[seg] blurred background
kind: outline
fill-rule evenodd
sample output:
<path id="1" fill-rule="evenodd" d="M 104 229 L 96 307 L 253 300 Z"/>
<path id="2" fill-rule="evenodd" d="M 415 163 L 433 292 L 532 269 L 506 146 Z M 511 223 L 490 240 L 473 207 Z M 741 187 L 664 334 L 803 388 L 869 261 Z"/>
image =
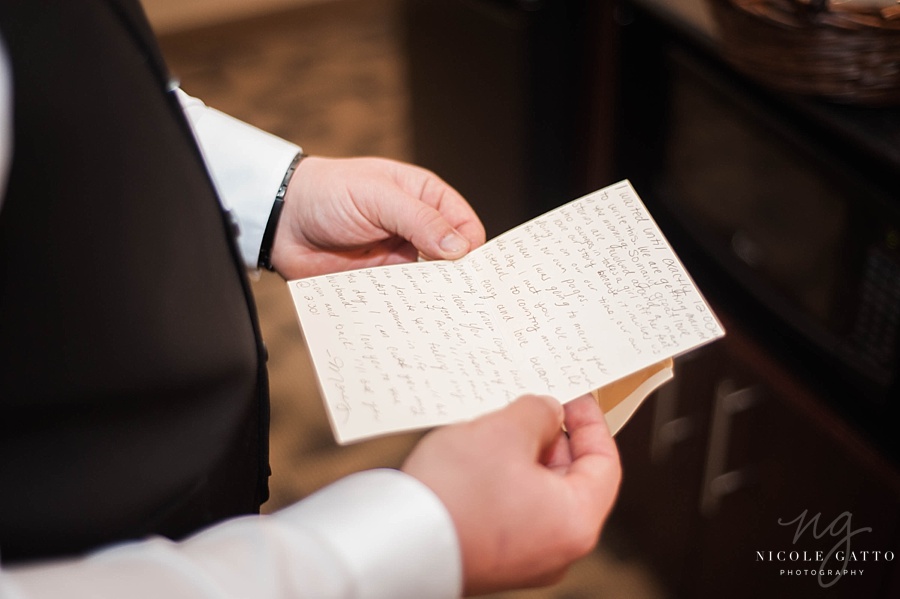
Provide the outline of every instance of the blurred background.
<path id="1" fill-rule="evenodd" d="M 175 76 L 186 91 L 225 112 L 302 145 L 307 153 L 334 156 L 379 155 L 429 166 L 464 193 L 484 219 L 490 236 L 601 186 L 629 177 L 726 325 L 727 339 L 676 361 L 676 380 L 647 402 L 618 437 L 625 475 L 619 502 L 598 548 L 554 588 L 496 595 L 508 599 L 715 597 L 900 597 L 900 574 L 888 553 L 900 550 L 900 480 L 895 435 L 900 347 L 900 143 L 898 30 L 886 6 L 812 14 L 803 0 L 609 0 L 142 0 Z M 399 435 L 340 448 L 333 441 L 286 287 L 277 276 L 264 272 L 253 282 L 269 353 L 272 390 L 272 497 L 263 510 L 273 511 L 354 470 L 399 465 L 419 435 Z M 839 541 L 847 513 L 855 529 L 869 527 L 845 547 L 882 553 L 882 560 L 848 564 L 864 572 L 839 577 L 826 589 L 814 572 L 823 560 L 777 559 L 780 551 L 829 552 Z M 803 535 L 783 525 L 805 512 L 821 519 Z"/>

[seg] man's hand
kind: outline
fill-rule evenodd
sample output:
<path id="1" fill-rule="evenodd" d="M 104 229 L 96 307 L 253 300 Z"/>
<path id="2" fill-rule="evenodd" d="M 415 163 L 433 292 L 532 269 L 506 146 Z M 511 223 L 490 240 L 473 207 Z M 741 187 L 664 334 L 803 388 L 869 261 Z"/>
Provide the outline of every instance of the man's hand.
<path id="1" fill-rule="evenodd" d="M 470 422 L 436 429 L 422 440 L 402 468 L 428 486 L 441 498 L 454 520 L 461 546 L 466 594 L 476 594 L 558 582 L 572 562 L 593 550 L 616 496 L 621 475 L 617 449 L 595 400 L 588 394 L 561 407 L 552 397 L 524 396 L 503 409 Z M 568 437 L 560 430 L 564 421 Z"/>
<path id="2" fill-rule="evenodd" d="M 420 254 L 429 259 L 457 259 L 486 241 L 484 227 L 472 209 L 460 194 L 433 173 L 425 169 L 392 160 L 376 158 L 331 159 L 311 156 L 301 161 L 288 187 L 272 254 L 272 264 L 282 276 L 289 279 L 378 265 L 414 261 Z"/>

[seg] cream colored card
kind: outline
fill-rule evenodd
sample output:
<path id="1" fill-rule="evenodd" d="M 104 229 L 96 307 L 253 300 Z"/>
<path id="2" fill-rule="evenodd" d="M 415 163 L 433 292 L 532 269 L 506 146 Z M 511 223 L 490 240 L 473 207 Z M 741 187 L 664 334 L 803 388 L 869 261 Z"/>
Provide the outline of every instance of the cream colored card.
<path id="1" fill-rule="evenodd" d="M 661 362 L 647 367 L 592 392 L 604 413 L 610 432 L 614 435 L 619 432 L 641 404 L 651 393 L 673 378 L 674 374 L 673 360 L 669 358 Z"/>
<path id="2" fill-rule="evenodd" d="M 623 379 L 637 382 L 606 415 L 611 426 L 617 431 L 651 390 L 672 376 L 671 369 L 652 367 L 724 335 L 723 329 L 628 181 L 623 181 L 560 207 L 503 234 L 459 260 L 409 263 L 296 280 L 288 283 L 336 438 L 340 443 L 470 419 L 503 406 L 524 393 L 551 395 L 564 402 L 598 389 L 601 396 Z"/>

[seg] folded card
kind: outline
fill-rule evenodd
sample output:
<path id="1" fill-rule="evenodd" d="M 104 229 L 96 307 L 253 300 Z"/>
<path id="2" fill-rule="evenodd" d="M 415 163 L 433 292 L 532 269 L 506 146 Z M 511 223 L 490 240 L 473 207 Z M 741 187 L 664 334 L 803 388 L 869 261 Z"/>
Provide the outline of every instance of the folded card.
<path id="1" fill-rule="evenodd" d="M 672 358 L 722 336 L 724 330 L 629 182 L 625 180 L 555 209 L 505 233 L 456 261 L 430 261 L 371 268 L 287 282 L 309 350 L 336 440 L 341 443 L 466 420 L 499 408 L 525 393 L 552 395 L 563 403 L 592 391 L 601 402 L 613 432 L 617 431 L 651 391 L 672 377 Z"/>

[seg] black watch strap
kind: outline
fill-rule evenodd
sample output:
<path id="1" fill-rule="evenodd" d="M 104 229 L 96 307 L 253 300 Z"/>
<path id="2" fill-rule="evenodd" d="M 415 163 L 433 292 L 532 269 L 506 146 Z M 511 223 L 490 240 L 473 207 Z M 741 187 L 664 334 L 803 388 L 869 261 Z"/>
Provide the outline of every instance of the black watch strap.
<path id="1" fill-rule="evenodd" d="M 276 195 L 264 232 L 261 243 L 257 264 L 259 268 L 264 268 L 271 271 L 275 269 L 271 263 L 271 254 L 273 247 L 277 227 L 283 207 L 286 190 L 295 170 L 302 159 L 306 157 L 305 153 L 299 152 L 294 158 L 285 173 L 284 177 Z"/>

